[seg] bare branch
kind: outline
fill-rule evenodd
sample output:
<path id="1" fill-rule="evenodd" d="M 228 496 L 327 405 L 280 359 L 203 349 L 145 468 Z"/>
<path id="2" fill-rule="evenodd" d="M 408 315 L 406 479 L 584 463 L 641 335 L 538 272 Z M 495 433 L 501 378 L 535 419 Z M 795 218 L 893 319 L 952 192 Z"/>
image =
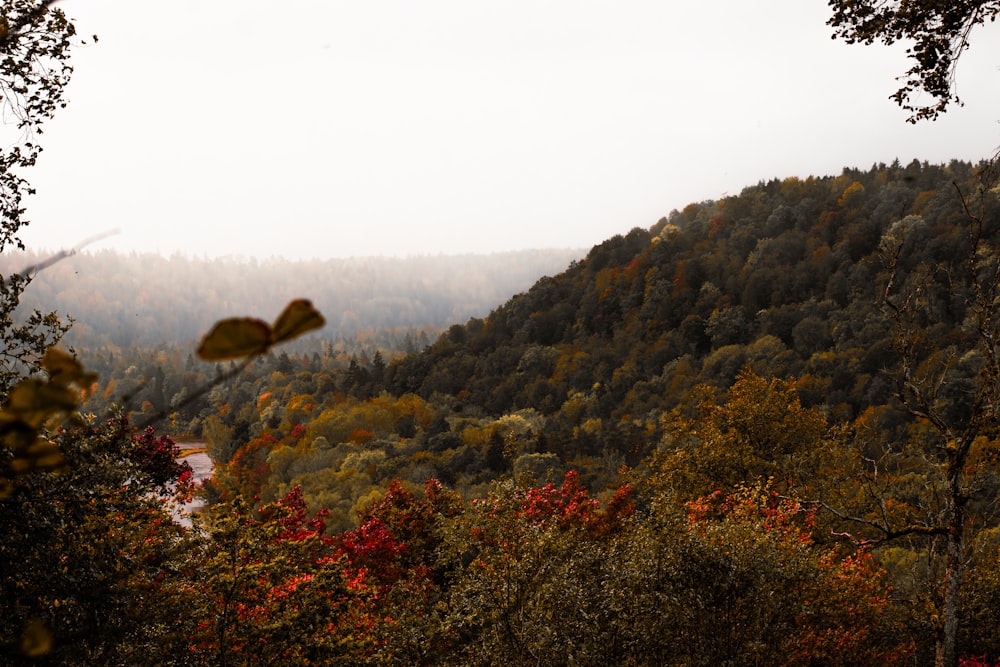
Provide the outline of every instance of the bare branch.
<path id="1" fill-rule="evenodd" d="M 30 279 L 39 272 L 49 267 L 66 258 L 73 256 L 88 245 L 120 233 L 119 229 L 113 229 L 88 237 L 68 250 L 62 250 L 55 254 L 35 264 L 27 266 L 16 274 Z"/>
<path id="2" fill-rule="evenodd" d="M 863 540 L 864 544 L 879 544 L 912 535 L 924 536 L 945 535 L 951 531 L 947 526 L 930 526 L 915 524 L 911 524 L 902 528 L 894 529 L 890 528 L 888 523 L 880 523 L 861 517 L 848 514 L 837 509 L 822 501 L 816 500 L 809 501 L 799 501 L 811 505 L 828 512 L 840 520 L 870 528 L 882 534 L 877 540 Z M 848 533 L 838 533 L 834 532 L 833 535 L 844 536 L 850 536 L 853 541 L 857 539 Z"/>

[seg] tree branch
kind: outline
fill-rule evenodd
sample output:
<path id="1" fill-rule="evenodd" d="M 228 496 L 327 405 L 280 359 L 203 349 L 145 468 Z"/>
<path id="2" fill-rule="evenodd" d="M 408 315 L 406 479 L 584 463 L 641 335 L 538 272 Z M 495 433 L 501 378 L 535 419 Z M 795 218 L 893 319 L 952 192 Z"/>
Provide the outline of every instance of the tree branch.
<path id="1" fill-rule="evenodd" d="M 55 4 L 58 0 L 43 0 L 39 5 L 30 11 L 20 15 L 16 21 L 8 26 L 6 30 L 0 32 L 0 50 L 3 50 L 12 39 L 19 34 L 21 30 L 32 23 L 43 15 L 51 5 Z"/>
<path id="2" fill-rule="evenodd" d="M 880 533 L 881 537 L 875 540 L 859 540 L 850 533 L 840 533 L 832 532 L 833 535 L 849 537 L 853 541 L 862 545 L 873 545 L 887 542 L 911 535 L 929 536 L 949 534 L 950 530 L 947 526 L 930 526 L 913 524 L 897 529 L 893 529 L 888 526 L 865 518 L 847 514 L 819 500 L 799 501 L 811 505 L 828 512 L 840 520 L 874 529 Z"/>

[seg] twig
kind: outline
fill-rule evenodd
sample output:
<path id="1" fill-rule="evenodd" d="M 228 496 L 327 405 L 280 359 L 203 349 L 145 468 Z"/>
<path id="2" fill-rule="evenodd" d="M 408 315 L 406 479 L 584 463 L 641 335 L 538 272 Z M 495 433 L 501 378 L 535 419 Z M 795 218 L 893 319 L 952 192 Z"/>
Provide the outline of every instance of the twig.
<path id="1" fill-rule="evenodd" d="M 80 242 L 69 250 L 62 250 L 55 254 L 35 264 L 30 265 L 19 271 L 17 275 L 21 275 L 29 278 L 41 271 L 68 257 L 75 255 L 86 246 L 109 237 L 119 234 L 120 230 L 116 228 L 89 237 Z"/>

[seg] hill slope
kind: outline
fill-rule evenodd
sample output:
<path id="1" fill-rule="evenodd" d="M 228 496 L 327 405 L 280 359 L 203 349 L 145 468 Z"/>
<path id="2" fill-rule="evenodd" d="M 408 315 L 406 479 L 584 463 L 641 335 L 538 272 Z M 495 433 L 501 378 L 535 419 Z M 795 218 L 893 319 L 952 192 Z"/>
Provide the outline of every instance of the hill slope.
<path id="1" fill-rule="evenodd" d="M 545 279 L 483 318 L 453 327 L 422 354 L 389 366 L 389 385 L 393 391 L 456 395 L 494 415 L 531 406 L 549 416 L 559 412 L 574 395 L 587 395 L 595 417 L 620 417 L 671 408 L 684 400 L 687 390 L 703 381 L 727 388 L 744 365 L 764 376 L 809 378 L 802 385 L 806 399 L 848 416 L 889 398 L 880 371 L 889 358 L 888 324 L 878 309 L 879 290 L 887 278 L 879 247 L 889 230 L 902 221 L 924 239 L 923 258 L 946 266 L 963 257 L 967 242 L 962 201 L 955 191 L 976 192 L 973 166 L 961 162 L 939 167 L 915 162 L 905 167 L 877 165 L 867 172 L 849 169 L 835 177 L 776 180 L 746 188 L 740 195 L 691 205 L 672 213 L 649 230 L 635 229 L 593 248 L 586 258 L 558 276 Z M 954 312 L 954 324 L 961 323 L 962 312 Z"/>

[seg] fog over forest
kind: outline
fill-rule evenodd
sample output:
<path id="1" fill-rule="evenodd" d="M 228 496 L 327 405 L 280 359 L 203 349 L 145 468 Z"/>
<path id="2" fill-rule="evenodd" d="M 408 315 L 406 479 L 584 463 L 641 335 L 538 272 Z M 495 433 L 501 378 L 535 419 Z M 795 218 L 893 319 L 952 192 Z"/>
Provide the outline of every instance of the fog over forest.
<path id="1" fill-rule="evenodd" d="M 327 326 L 310 339 L 352 338 L 376 331 L 413 329 L 433 333 L 473 317 L 482 317 L 514 295 L 530 288 L 541 276 L 558 274 L 586 253 L 580 249 L 546 249 L 475 255 L 418 256 L 403 258 L 378 257 L 301 261 L 245 258 L 201 259 L 176 255 L 168 258 L 153 254 L 122 254 L 111 251 L 84 252 L 65 258 L 39 272 L 22 299 L 22 313 L 37 308 L 73 318 L 75 322 L 64 342 L 82 348 L 145 346 L 196 341 L 217 319 L 245 315 L 271 321 L 292 298 L 309 298 L 327 319 Z M 0 255 L 0 272 L 5 274 L 38 264 L 56 253 L 29 252 Z"/>

